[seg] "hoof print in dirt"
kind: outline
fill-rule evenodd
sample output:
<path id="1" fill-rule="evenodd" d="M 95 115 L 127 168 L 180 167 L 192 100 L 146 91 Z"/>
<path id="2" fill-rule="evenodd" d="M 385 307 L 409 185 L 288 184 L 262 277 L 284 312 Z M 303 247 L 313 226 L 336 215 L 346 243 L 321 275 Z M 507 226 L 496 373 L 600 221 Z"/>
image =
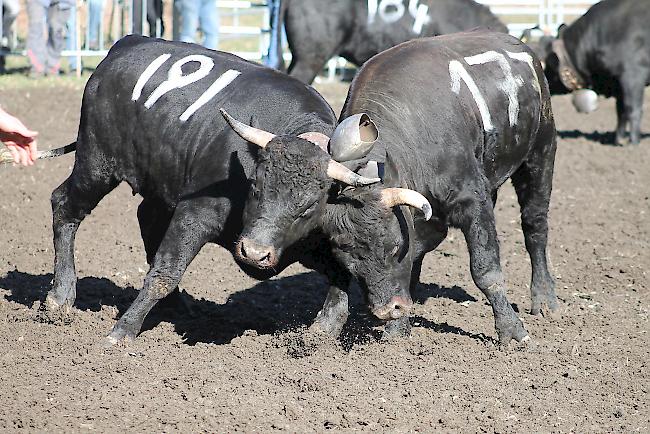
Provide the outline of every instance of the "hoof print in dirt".
<path id="1" fill-rule="evenodd" d="M 305 330 L 300 332 L 290 332 L 283 335 L 284 342 L 288 355 L 293 358 L 301 358 L 310 356 L 315 354 L 317 351 L 336 347 L 337 343 L 335 339 L 324 333 L 314 333 L 309 330 Z"/>

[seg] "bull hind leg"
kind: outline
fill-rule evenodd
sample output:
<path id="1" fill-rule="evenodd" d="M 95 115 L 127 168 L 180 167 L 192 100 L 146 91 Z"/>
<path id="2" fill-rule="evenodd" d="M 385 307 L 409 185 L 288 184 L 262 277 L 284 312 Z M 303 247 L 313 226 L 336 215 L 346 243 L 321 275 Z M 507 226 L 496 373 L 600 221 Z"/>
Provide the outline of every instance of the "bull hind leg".
<path id="1" fill-rule="evenodd" d="M 200 215 L 214 215 L 203 210 L 204 205 L 198 204 L 199 199 L 182 202 L 178 205 L 156 252 L 150 269 L 145 279 L 143 288 L 139 293 L 136 299 L 115 325 L 107 338 L 109 344 L 114 344 L 123 340 L 133 340 L 140 331 L 146 316 L 158 301 L 169 295 L 178 285 L 187 267 L 205 244 L 212 238 L 216 229 L 211 226 L 215 222 L 201 220 Z"/>
<path id="2" fill-rule="evenodd" d="M 635 145 L 639 144 L 641 135 L 641 124 L 643 108 L 643 102 L 646 78 L 648 75 L 648 70 L 638 70 L 631 73 L 625 73 L 621 78 L 621 87 L 623 98 L 623 110 L 625 114 L 625 120 L 629 121 L 630 135 L 629 143 Z M 619 130 L 617 128 L 616 141 L 617 146 L 623 144 L 623 137 L 619 137 Z M 617 113 L 619 103 L 617 97 Z M 625 132 L 625 124 L 622 131 Z M 619 121 L 619 129 L 620 127 L 620 119 Z"/>
<path id="3" fill-rule="evenodd" d="M 470 255 L 470 267 L 473 280 L 489 301 L 492 308 L 495 320 L 495 326 L 500 344 L 508 344 L 512 338 L 520 342 L 528 339 L 528 334 L 506 297 L 506 290 L 505 279 L 501 270 L 498 240 L 491 198 L 486 193 L 483 198 L 478 198 L 467 204 L 463 210 L 462 220 L 459 225 L 464 234 Z M 471 191 L 478 191 L 480 188 L 472 188 Z"/>
<path id="4" fill-rule="evenodd" d="M 45 307 L 49 310 L 56 310 L 63 306 L 70 307 L 74 304 L 76 296 L 76 275 L 74 259 L 74 245 L 77 229 L 85 217 L 94 209 L 101 199 L 116 187 L 118 182 L 109 176 L 99 175 L 94 171 L 81 168 L 76 162 L 71 176 L 54 190 L 51 197 L 55 256 L 54 267 L 54 283 L 46 298 Z"/>
<path id="5" fill-rule="evenodd" d="M 554 288 L 554 281 L 548 269 L 547 254 L 548 221 L 547 217 L 552 187 L 552 182 L 556 144 L 555 134 L 551 134 L 549 138 L 552 142 L 533 151 L 529 158 L 515 173 L 512 177 L 512 182 L 517 194 L 521 210 L 521 222 L 524 235 L 526 248 L 531 260 L 532 275 L 530 288 L 531 292 L 531 314 L 536 315 L 541 313 L 543 308 L 547 307 L 551 312 L 557 311 L 559 307 L 558 300 Z"/>

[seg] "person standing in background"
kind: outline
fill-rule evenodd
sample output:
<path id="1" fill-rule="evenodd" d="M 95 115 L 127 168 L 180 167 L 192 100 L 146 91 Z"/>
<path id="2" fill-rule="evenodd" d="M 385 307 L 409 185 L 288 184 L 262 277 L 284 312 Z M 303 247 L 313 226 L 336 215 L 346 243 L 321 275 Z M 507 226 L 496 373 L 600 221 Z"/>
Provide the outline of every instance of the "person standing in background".
<path id="1" fill-rule="evenodd" d="M 14 22 L 20 10 L 19 0 L 2 0 L 2 7 L 0 11 L 2 22 L 2 33 L 0 36 L 0 74 L 4 73 L 5 59 L 4 53 L 10 51 L 10 41 L 13 22 Z"/>
<path id="2" fill-rule="evenodd" d="M 29 20 L 27 43 L 27 53 L 31 66 L 29 74 L 32 77 L 39 77 L 45 75 L 58 75 L 60 67 L 60 55 L 65 43 L 65 28 L 68 17 L 74 4 L 74 0 L 27 0 L 27 9 Z M 43 33 L 44 27 L 47 27 L 47 40 Z"/>
<path id="3" fill-rule="evenodd" d="M 2 43 L 0 46 L 5 47 L 9 45 L 9 39 L 11 35 L 11 28 L 20 10 L 19 0 L 2 0 L 2 7 L 3 33 L 0 37 L 2 39 Z"/>
<path id="4" fill-rule="evenodd" d="M 203 33 L 204 38 L 201 44 L 207 48 L 216 50 L 218 48 L 219 24 L 219 19 L 218 10 L 215 0 L 176 0 L 174 6 L 181 17 L 181 23 L 180 40 L 184 42 L 196 42 L 195 38 L 198 29 Z"/>
<path id="5" fill-rule="evenodd" d="M 143 27 L 142 7 L 143 0 L 133 0 L 132 19 L 133 28 L 132 29 L 132 33 L 146 35 L 152 37 L 156 37 L 158 34 L 162 36 L 164 32 L 164 24 L 162 19 L 163 13 L 163 5 L 162 0 L 146 0 L 146 20 L 149 26 L 149 31 L 145 34 Z M 157 29 L 159 22 L 160 28 Z"/>

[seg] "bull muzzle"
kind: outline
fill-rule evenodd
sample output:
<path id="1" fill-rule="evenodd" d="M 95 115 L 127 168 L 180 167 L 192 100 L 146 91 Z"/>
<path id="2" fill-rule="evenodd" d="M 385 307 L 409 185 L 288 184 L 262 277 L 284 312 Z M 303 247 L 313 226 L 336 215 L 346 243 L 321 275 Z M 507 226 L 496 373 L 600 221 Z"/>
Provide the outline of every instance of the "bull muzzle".
<path id="1" fill-rule="evenodd" d="M 246 237 L 242 237 L 236 244 L 236 256 L 242 261 L 261 269 L 272 268 L 276 266 L 278 262 L 278 257 L 276 249 L 274 247 L 260 244 Z"/>
<path id="2" fill-rule="evenodd" d="M 378 318 L 384 320 L 398 319 L 409 315 L 413 304 L 409 297 L 398 296 L 393 296 L 387 304 L 379 307 L 372 308 L 372 313 Z"/>

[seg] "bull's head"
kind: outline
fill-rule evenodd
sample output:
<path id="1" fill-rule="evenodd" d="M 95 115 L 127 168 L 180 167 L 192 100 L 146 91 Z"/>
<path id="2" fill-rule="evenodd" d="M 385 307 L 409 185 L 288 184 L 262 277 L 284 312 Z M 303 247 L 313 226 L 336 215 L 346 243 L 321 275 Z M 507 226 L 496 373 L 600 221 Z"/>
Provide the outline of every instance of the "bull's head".
<path id="1" fill-rule="evenodd" d="M 396 186 L 403 185 L 398 178 L 395 166 L 387 155 L 384 185 L 374 185 L 363 187 L 344 187 L 327 206 L 323 221 L 323 227 L 330 238 L 335 256 L 351 273 L 359 282 L 367 294 L 370 309 L 378 318 L 387 320 L 399 318 L 407 314 L 412 304 L 410 293 L 411 274 L 418 247 L 414 231 L 414 218 L 410 208 L 420 210 L 427 221 L 432 215 L 431 207 L 426 198 L 416 191 Z"/>
<path id="2" fill-rule="evenodd" d="M 310 233 L 319 225 L 329 191 L 334 181 L 354 186 L 367 185 L 379 182 L 380 178 L 370 178 L 359 175 L 333 159 L 327 152 L 328 145 L 340 152 L 346 151 L 352 156 L 368 152 L 377 136 L 377 130 L 367 116 L 356 117 L 338 126 L 331 139 L 322 133 L 308 132 L 297 136 L 279 136 L 244 124 L 234 119 L 222 110 L 224 117 L 237 134 L 246 140 L 263 148 L 259 155 L 259 160 L 243 219 L 244 229 L 236 247 L 236 255 L 240 260 L 260 268 L 271 268 L 276 265 L 284 249 Z"/>
<path id="3" fill-rule="evenodd" d="M 540 60 L 544 69 L 544 72 L 548 82 L 550 92 L 553 94 L 564 94 L 570 91 L 563 84 L 560 75 L 560 61 L 558 55 L 557 50 L 554 50 L 554 43 L 562 38 L 562 36 L 567 26 L 563 23 L 558 29 L 558 34 L 557 38 L 551 35 L 549 31 L 544 31 L 544 34 L 536 40 L 532 39 L 531 30 L 539 30 L 539 26 L 525 31 L 522 35 L 521 40 L 528 45 Z"/>
<path id="4" fill-rule="evenodd" d="M 324 135 L 304 134 L 299 137 L 280 137 L 251 127 L 234 120 L 224 113 L 229 123 L 241 137 L 264 148 L 261 153 L 250 197 L 246 206 L 243 235 L 237 244 L 236 253 L 239 258 L 258 267 L 271 267 L 276 264 L 282 250 L 320 226 L 330 237 L 335 255 L 358 280 L 367 292 L 370 307 L 377 317 L 384 319 L 399 318 L 407 312 L 411 304 L 409 290 L 414 248 L 413 219 L 407 205 L 420 209 L 428 220 L 431 215 L 431 206 L 422 195 L 412 190 L 401 188 L 391 164 L 387 164 L 386 186 L 378 184 L 379 179 L 360 176 L 332 159 L 330 154 L 355 160 L 366 155 L 377 137 L 377 130 L 367 116 L 357 114 L 340 123 L 330 140 Z M 309 141 L 318 146 L 310 146 L 301 140 Z"/>

